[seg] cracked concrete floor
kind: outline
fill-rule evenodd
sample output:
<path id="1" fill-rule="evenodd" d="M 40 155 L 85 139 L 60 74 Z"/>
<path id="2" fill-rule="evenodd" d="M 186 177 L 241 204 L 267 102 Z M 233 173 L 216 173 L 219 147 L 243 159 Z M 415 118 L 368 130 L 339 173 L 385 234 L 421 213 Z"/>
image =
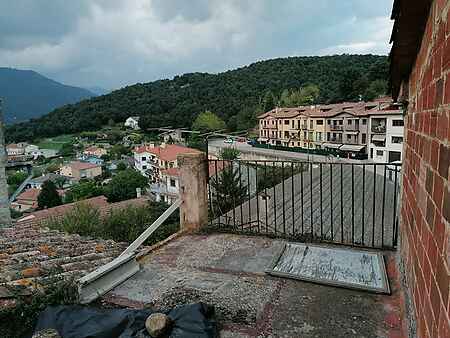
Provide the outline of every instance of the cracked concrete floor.
<path id="1" fill-rule="evenodd" d="M 213 234 L 209 235 L 186 235 L 172 241 L 144 257 L 141 271 L 105 296 L 104 301 L 124 306 L 137 307 L 148 306 L 162 308 L 200 301 L 215 305 L 218 320 L 221 327 L 221 337 L 403 337 L 405 331 L 402 325 L 403 313 L 403 300 L 393 253 L 386 253 L 387 268 L 392 291 L 392 295 L 381 295 L 268 276 L 265 271 L 284 244 L 283 240 L 228 234 Z"/>

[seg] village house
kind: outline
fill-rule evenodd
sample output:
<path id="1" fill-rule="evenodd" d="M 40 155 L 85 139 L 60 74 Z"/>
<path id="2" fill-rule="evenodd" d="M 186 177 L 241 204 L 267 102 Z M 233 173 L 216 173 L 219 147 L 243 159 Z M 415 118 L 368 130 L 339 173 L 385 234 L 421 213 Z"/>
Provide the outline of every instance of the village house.
<path id="1" fill-rule="evenodd" d="M 25 155 L 25 149 L 27 145 L 26 143 L 18 143 L 16 144 L 10 144 L 6 145 L 6 150 L 8 157 L 14 156 L 18 156 Z"/>
<path id="2" fill-rule="evenodd" d="M 64 176 L 53 173 L 47 173 L 47 174 L 31 179 L 28 183 L 26 187 L 29 188 L 37 189 L 41 189 L 44 182 L 48 181 L 52 181 L 54 183 L 58 186 L 62 183 L 62 188 L 69 188 L 74 182 L 74 178 L 72 177 Z"/>
<path id="3" fill-rule="evenodd" d="M 38 197 L 41 191 L 41 188 L 31 188 L 24 191 L 18 195 L 15 201 L 11 203 L 11 208 L 17 211 L 23 212 L 38 209 Z M 57 189 L 58 193 L 62 198 L 64 195 L 64 190 Z"/>
<path id="4" fill-rule="evenodd" d="M 170 204 L 175 200 L 179 192 L 177 155 L 181 154 L 190 153 L 200 153 L 200 151 L 195 149 L 190 148 L 174 144 L 167 144 L 163 143 L 157 147 L 153 144 L 140 146 L 135 148 L 134 153 L 135 167 L 142 174 L 150 179 L 150 192 L 155 195 L 157 201 L 162 200 Z"/>
<path id="5" fill-rule="evenodd" d="M 138 116 L 132 116 L 127 118 L 124 124 L 125 127 L 128 127 L 135 130 L 139 130 L 140 129 L 139 124 L 140 117 Z"/>
<path id="6" fill-rule="evenodd" d="M 78 181 L 81 179 L 91 179 L 96 177 L 102 175 L 102 169 L 101 165 L 78 161 L 74 161 L 61 167 L 59 174 L 63 176 L 67 176 L 72 178 Z"/>
<path id="7" fill-rule="evenodd" d="M 91 146 L 84 149 L 83 154 L 84 156 L 89 157 L 95 157 L 99 158 L 107 154 L 107 150 L 103 148 L 95 146 Z"/>
<path id="8" fill-rule="evenodd" d="M 372 143 L 373 135 L 387 133 L 375 127 L 370 128 L 371 116 L 374 122 L 389 119 L 394 116 L 396 120 L 403 119 L 401 105 L 393 105 L 391 98 L 381 98 L 373 102 L 353 102 L 325 105 L 304 106 L 292 108 L 276 108 L 259 116 L 259 136 L 258 141 L 263 144 L 286 147 L 294 147 L 308 149 L 327 149 L 337 151 L 346 156 L 352 157 L 356 154 L 372 155 L 375 144 Z M 376 149 L 374 155 L 369 157 L 377 162 L 385 162 L 390 158 L 397 160 L 399 150 L 401 159 L 401 148 L 390 142 L 385 142 L 382 149 Z M 394 133 L 390 137 L 398 136 L 402 133 L 402 128 L 390 128 L 389 132 Z M 375 136 L 374 140 L 381 139 L 382 136 Z M 398 138 L 394 138 L 394 143 L 400 140 Z"/>

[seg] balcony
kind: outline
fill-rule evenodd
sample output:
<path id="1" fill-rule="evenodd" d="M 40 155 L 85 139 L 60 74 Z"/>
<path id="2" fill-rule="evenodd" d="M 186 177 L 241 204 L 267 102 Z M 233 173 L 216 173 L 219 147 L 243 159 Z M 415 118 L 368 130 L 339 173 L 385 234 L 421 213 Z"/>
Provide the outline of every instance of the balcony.
<path id="1" fill-rule="evenodd" d="M 355 125 L 354 124 L 350 125 L 347 125 L 345 128 L 346 131 L 356 132 L 360 132 L 359 131 L 360 126 L 359 125 Z"/>
<path id="2" fill-rule="evenodd" d="M 343 143 L 342 140 L 342 138 L 331 137 L 329 140 L 329 142 L 338 143 Z"/>
<path id="3" fill-rule="evenodd" d="M 341 125 L 335 125 L 331 124 L 330 126 L 330 130 L 335 131 L 343 131 L 343 126 Z"/>
<path id="4" fill-rule="evenodd" d="M 379 125 L 372 125 L 371 130 L 374 133 L 386 133 L 386 126 L 381 124 Z"/>

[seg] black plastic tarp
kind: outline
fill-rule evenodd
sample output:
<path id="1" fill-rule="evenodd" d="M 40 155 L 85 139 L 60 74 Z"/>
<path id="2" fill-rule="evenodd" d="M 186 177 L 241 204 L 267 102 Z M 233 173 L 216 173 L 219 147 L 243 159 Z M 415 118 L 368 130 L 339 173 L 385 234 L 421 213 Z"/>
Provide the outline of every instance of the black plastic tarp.
<path id="1" fill-rule="evenodd" d="M 150 337 L 145 327 L 145 321 L 150 314 L 157 312 L 161 312 L 166 314 L 173 320 L 174 324 L 169 337 L 174 338 L 213 338 L 217 337 L 217 327 L 214 318 L 214 308 L 205 304 L 199 303 L 198 304 L 186 305 L 175 308 L 169 311 L 155 311 L 147 309 L 140 310 L 128 309 L 102 309 L 80 306 L 61 306 L 47 307 L 40 315 L 35 329 L 35 333 L 47 329 L 55 329 L 62 338 L 112 338 L 116 337 L 121 338 Z"/>

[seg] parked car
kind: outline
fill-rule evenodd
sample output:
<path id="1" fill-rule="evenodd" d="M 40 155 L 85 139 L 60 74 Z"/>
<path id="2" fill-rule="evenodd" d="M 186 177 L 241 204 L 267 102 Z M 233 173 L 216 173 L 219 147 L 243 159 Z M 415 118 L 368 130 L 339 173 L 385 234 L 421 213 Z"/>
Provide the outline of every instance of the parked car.
<path id="1" fill-rule="evenodd" d="M 224 140 L 224 143 L 229 144 L 233 144 L 234 140 L 232 138 L 228 138 Z"/>

